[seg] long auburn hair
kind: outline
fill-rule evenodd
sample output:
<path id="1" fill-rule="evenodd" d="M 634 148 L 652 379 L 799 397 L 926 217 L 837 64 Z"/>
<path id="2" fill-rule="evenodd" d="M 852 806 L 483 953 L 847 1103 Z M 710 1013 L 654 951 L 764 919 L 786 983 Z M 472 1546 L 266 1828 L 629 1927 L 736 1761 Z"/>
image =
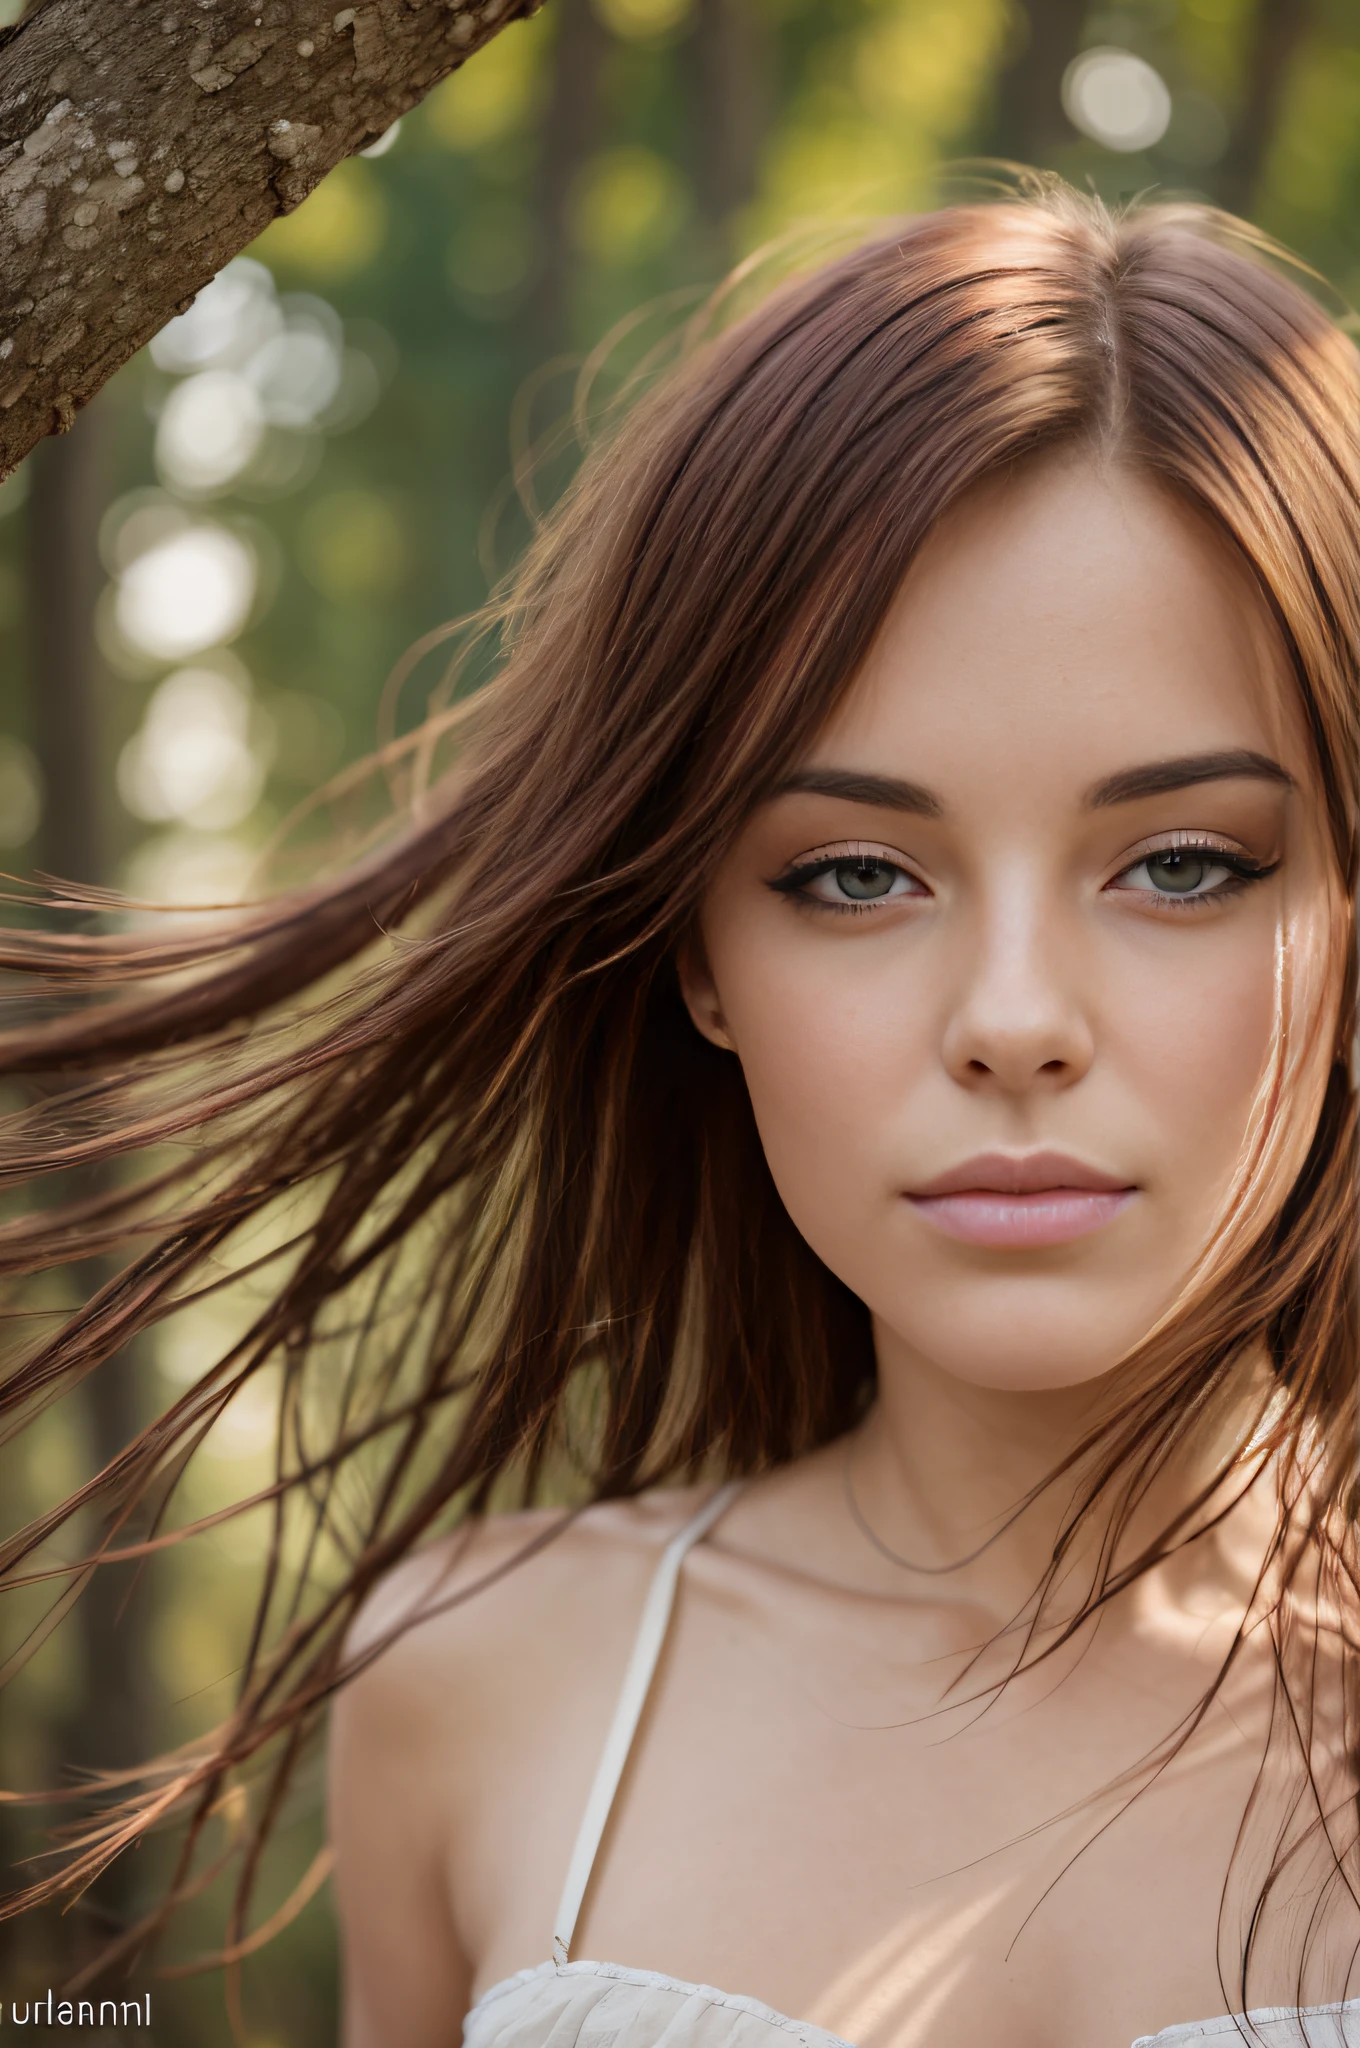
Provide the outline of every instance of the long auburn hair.
<path id="1" fill-rule="evenodd" d="M 1275 619 L 1313 738 L 1342 912 L 1354 891 L 1360 800 L 1360 364 L 1344 333 L 1248 228 L 1202 206 L 1161 203 L 1118 215 L 1051 183 L 1020 196 L 916 217 L 778 292 L 695 347 L 593 452 L 492 610 L 498 669 L 458 714 L 454 764 L 429 781 L 402 829 L 341 873 L 196 927 L 73 936 L 13 929 L 0 937 L 0 967 L 35 991 L 26 1018 L 0 1033 L 0 1070 L 35 1080 L 31 1104 L 0 1123 L 6 1183 L 93 1174 L 83 1194 L 0 1223 L 0 1271 L 19 1277 L 99 1255 L 117 1268 L 84 1305 L 12 1360 L 0 1396 L 13 1427 L 218 1278 L 218 1261 L 270 1218 L 265 1300 L 246 1335 L 85 1486 L 3 1543 L 0 1578 L 31 1582 L 46 1544 L 76 1513 L 103 1515 L 102 1561 L 145 1555 L 174 1539 L 173 1494 L 188 1455 L 246 1382 L 271 1365 L 280 1382 L 273 1537 L 236 1707 L 208 1739 L 108 1785 L 106 1806 L 61 1867 L 8 1901 L 11 1912 L 79 1888 L 167 1815 L 185 1821 L 183 1857 L 165 1905 L 127 1937 L 143 1942 L 190 1885 L 195 1843 L 242 1775 L 256 1790 L 226 1952 L 240 1953 L 258 1858 L 305 1740 L 346 1674 L 345 1631 L 376 1582 L 440 1526 L 513 1499 L 616 1497 L 687 1475 L 749 1472 L 793 1458 L 844 1433 L 873 1397 L 869 1316 L 792 1227 L 765 1164 L 738 1064 L 691 1028 L 673 962 L 715 866 L 754 805 L 796 763 L 854 676 L 924 535 L 971 484 L 1044 450 L 1082 442 L 1152 474 L 1229 538 Z M 1079 1458 L 1081 1486 L 1058 1549 L 1101 1503 L 1117 1518 L 1231 1384 L 1245 1348 L 1268 1348 L 1275 1382 L 1254 1436 L 1297 1473 L 1308 1556 L 1351 1583 L 1357 1365 L 1353 960 L 1334 931 L 1326 1001 L 1287 1026 L 1234 1217 Z M 1106 1544 L 1084 1613 L 1187 1535 L 1187 1518 L 1117 1569 Z M 1313 1071 L 1306 1124 L 1286 1113 Z"/>

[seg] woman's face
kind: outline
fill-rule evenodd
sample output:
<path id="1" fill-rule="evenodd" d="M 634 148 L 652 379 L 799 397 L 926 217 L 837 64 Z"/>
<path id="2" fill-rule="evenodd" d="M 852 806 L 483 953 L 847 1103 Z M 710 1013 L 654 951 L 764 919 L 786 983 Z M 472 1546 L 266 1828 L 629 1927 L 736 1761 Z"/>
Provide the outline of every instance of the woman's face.
<path id="1" fill-rule="evenodd" d="M 1238 1164 L 1272 1045 L 1279 932 L 1286 922 L 1317 955 L 1330 896 L 1319 801 L 1282 648 L 1244 571 L 1200 520 L 1144 478 L 1068 453 L 973 492 L 939 528 L 918 557 L 859 676 L 793 778 L 754 814 L 714 879 L 680 977 L 697 1028 L 740 1058 L 773 1178 L 795 1223 L 825 1264 L 868 1304 L 884 1336 L 972 1383 L 1013 1389 L 1074 1385 L 1110 1369 L 1168 1306 L 1205 1243 Z M 1319 1087 L 1301 1107 L 1311 1129 Z"/>

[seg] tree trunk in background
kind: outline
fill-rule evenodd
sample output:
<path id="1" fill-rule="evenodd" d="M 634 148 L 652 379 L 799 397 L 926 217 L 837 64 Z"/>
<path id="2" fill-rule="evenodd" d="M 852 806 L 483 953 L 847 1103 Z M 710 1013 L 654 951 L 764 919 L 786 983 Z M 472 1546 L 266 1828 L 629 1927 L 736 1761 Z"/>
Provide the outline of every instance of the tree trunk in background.
<path id="1" fill-rule="evenodd" d="M 110 879 L 105 681 L 94 637 L 95 606 L 102 580 L 97 551 L 97 525 L 107 499 L 105 468 L 107 417 L 95 405 L 69 434 L 43 443 L 32 456 L 32 485 L 27 510 L 32 734 L 45 785 L 40 864 L 63 879 L 100 884 Z M 65 1726 L 54 1734 L 55 1763 L 69 1770 L 134 1764 L 154 1750 L 147 1585 L 134 1588 L 133 1566 L 97 1570 L 71 1616 L 83 1675 L 81 1694 Z M 101 1468 L 126 1446 L 142 1424 L 141 1370 L 147 1353 L 135 1346 L 99 1368 L 71 1397 L 71 1420 L 91 1469 Z M 121 1858 L 101 1880 L 62 1925 L 67 1945 L 85 1949 L 91 1912 L 103 1925 L 128 1917 L 135 1874 L 132 1859 Z M 110 1276 L 100 1261 L 72 1268 L 72 1288 L 84 1299 Z M 68 1194 L 90 1191 L 88 1182 L 60 1190 Z M 90 1528 L 84 1539 L 93 1544 L 101 1532 Z"/>
<path id="2" fill-rule="evenodd" d="M 106 781 L 94 612 L 101 581 L 97 550 L 97 526 L 105 504 L 103 446 L 106 419 L 96 408 L 68 435 L 48 440 L 35 451 L 30 467 L 31 487 L 27 508 L 29 632 L 31 667 L 31 732 L 46 786 L 40 845 L 41 866 L 61 878 L 98 884 L 107 881 L 106 822 L 102 814 Z"/>
<path id="3" fill-rule="evenodd" d="M 1228 150 L 1217 169 L 1214 182 L 1223 205 L 1235 212 L 1249 216 L 1281 111 L 1292 60 L 1311 29 L 1315 11 L 1314 0 L 1259 0 L 1249 45 L 1243 101 Z"/>
<path id="4" fill-rule="evenodd" d="M 1061 106 L 1061 82 L 1067 66 L 1076 54 L 1088 10 L 1088 0 L 1028 0 L 1022 11 L 1028 25 L 1028 34 L 1014 62 L 1001 71 L 986 145 L 988 152 L 1036 168 L 1052 168 L 1055 152 L 1073 136 Z"/>
<path id="5" fill-rule="evenodd" d="M 754 196 L 768 120 L 768 58 L 756 0 L 699 0 L 695 30 L 687 45 L 692 70 L 695 117 L 693 127 L 695 185 L 701 219 L 711 236 L 717 268 L 731 261 L 730 230 L 734 214 Z"/>
<path id="6" fill-rule="evenodd" d="M 610 37 L 588 0 L 557 0 L 553 10 L 557 18 L 550 93 L 540 134 L 541 144 L 537 180 L 537 270 L 528 312 L 528 328 L 538 351 L 549 355 L 563 350 L 569 338 L 571 285 L 575 267 L 570 215 L 575 180 L 599 144 L 602 130 L 602 79 Z"/>
<path id="7" fill-rule="evenodd" d="M 164 0 L 36 0 L 21 24 L 0 30 L 0 475 L 45 436 L 66 427 L 105 381 L 273 218 L 296 207 L 334 165 L 372 141 L 510 21 L 534 12 L 540 0 L 441 0 L 429 6 L 393 0 L 206 0 L 172 7 Z"/>

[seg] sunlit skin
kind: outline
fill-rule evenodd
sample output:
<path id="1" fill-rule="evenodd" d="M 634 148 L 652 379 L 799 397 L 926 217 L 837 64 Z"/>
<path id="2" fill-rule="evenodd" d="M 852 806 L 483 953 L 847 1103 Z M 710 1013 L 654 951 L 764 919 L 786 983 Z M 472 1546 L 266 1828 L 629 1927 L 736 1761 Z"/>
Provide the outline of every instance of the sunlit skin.
<path id="1" fill-rule="evenodd" d="M 930 538 L 843 702 L 785 786 L 758 807 L 720 865 L 676 966 L 695 1027 L 740 1061 L 775 1182 L 799 1230 L 872 1311 L 881 1396 L 855 1438 L 752 1483 L 687 1567 L 675 1631 L 573 1952 L 724 1987 L 877 2048 L 1125 2048 L 1141 2034 L 1223 2012 L 1215 1939 L 1224 1875 L 1262 1746 L 1270 1674 L 1256 1639 L 1199 1735 L 1115 1823 L 1111 1782 L 1152 1750 L 1205 1688 L 1245 1607 L 1273 1507 L 1263 1478 L 1217 1529 L 1118 1598 L 1095 1629 L 979 1715 L 966 1704 L 968 1659 L 992 1640 L 971 1682 L 997 1674 L 1053 1537 L 1054 1500 L 1007 1519 L 1129 1369 L 1122 1362 L 1184 1287 L 1224 1203 L 1271 1052 L 1279 933 L 1323 930 L 1330 883 L 1313 767 L 1280 647 L 1242 568 L 1199 517 L 1129 471 L 1077 454 L 1048 459 L 971 495 Z M 471 1996 L 548 1954 L 553 1908 L 656 1552 L 694 1497 L 600 1508 L 485 1594 L 416 1628 L 342 1697 L 333 1739 L 333 1821 L 347 1958 L 349 2048 L 443 2048 Z M 469 1556 L 432 1550 L 387 1585 L 370 1627 L 508 1557 L 533 1517 L 480 1532 Z M 847 1448 L 860 1510 L 883 1542 L 921 1565 L 976 1559 L 942 1576 L 891 1563 L 866 1537 L 846 1502 Z M 1216 1453 L 1207 1442 L 1161 1485 L 1162 1513 Z M 1284 1959 L 1269 1997 L 1294 1995 Z"/>
<path id="2" fill-rule="evenodd" d="M 1207 1233 L 1234 1166 L 1267 1051 L 1274 1007 L 1272 961 L 1283 890 L 1313 887 L 1298 794 L 1310 781 L 1297 721 L 1280 721 L 1274 650 L 1227 572 L 1209 581 L 1166 515 L 1130 485 L 1075 471 L 1062 480 L 1043 472 L 980 497 L 920 560 L 859 681 L 794 781 L 902 779 L 937 815 L 797 789 L 762 807 L 723 867 L 702 916 L 707 972 L 691 964 L 687 992 L 700 1029 L 739 1055 L 775 1181 L 803 1235 L 876 1314 L 881 1349 L 915 1354 L 954 1377 L 1002 1390 L 1073 1386 L 1108 1371 L 1165 1306 Z M 1020 1160 L 1042 1150 L 1068 1154 L 1130 1192 L 1082 1235 L 1040 1251 L 1020 1240 L 1011 1251 L 960 1241 L 910 1195 L 980 1154 Z M 1061 634 L 1043 567 L 1055 540 L 1075 572 L 1063 583 Z M 1150 795 L 1126 794 L 1141 768 L 1207 778 Z M 1045 524 L 1027 518 L 1038 494 L 1054 494 Z M 798 876 L 840 855 L 840 868 Z"/>

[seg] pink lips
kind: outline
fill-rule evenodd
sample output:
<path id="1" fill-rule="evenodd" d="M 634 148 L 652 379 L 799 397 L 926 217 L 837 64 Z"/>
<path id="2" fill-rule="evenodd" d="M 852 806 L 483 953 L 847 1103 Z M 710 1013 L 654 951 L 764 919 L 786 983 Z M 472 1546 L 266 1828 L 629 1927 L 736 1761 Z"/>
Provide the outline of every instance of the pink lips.
<path id="1" fill-rule="evenodd" d="M 914 1209 L 950 1237 L 985 1247 L 1026 1250 L 1062 1244 L 1103 1228 L 1126 1206 L 1136 1191 L 1132 1185 L 1058 1152 L 1040 1152 L 1022 1156 L 981 1154 L 906 1195 Z"/>

